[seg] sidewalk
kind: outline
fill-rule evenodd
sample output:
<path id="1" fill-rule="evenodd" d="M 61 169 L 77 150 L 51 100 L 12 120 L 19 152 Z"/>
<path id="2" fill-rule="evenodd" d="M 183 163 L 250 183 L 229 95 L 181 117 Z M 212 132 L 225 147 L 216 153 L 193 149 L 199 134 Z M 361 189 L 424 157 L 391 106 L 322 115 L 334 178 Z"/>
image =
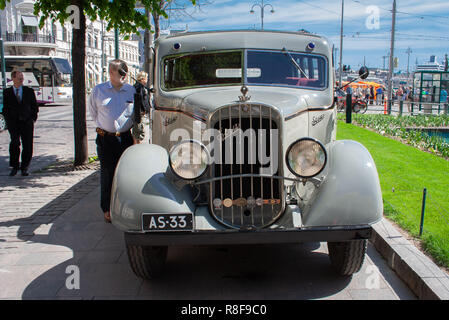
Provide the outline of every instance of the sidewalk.
<path id="1" fill-rule="evenodd" d="M 204 299 L 201 292 L 194 293 L 185 284 L 179 287 L 179 283 L 186 281 L 178 271 L 178 266 L 174 263 L 164 279 L 151 285 L 136 277 L 129 266 L 122 233 L 109 224 L 104 223 L 99 204 L 99 172 L 97 163 L 84 170 L 70 171 L 70 162 L 61 161 L 43 170 L 34 171 L 29 177 L 3 175 L 0 184 L 0 280 L 2 287 L 0 298 L 25 299 L 47 298 L 51 299 L 134 298 L 164 299 L 197 297 Z M 308 268 L 308 279 L 285 277 L 294 282 L 283 284 L 295 298 L 317 298 L 333 296 L 344 299 L 413 299 L 408 290 L 396 277 L 387 264 L 399 274 L 405 270 L 413 276 L 401 277 L 413 288 L 418 297 L 437 299 L 442 296 L 433 294 L 432 284 L 438 285 L 444 297 L 449 290 L 449 279 L 439 272 L 435 266 L 418 256 L 419 267 L 404 267 L 410 260 L 412 265 L 417 257 L 409 254 L 405 257 L 395 251 L 407 248 L 410 252 L 410 246 L 396 246 L 405 242 L 390 228 L 385 235 L 381 232 L 390 226 L 383 223 L 375 229 L 373 244 L 388 260 L 384 262 L 371 244 L 369 248 L 367 259 L 363 269 L 350 283 L 346 292 L 347 283 L 343 283 L 337 277 L 322 274 L 322 270 L 310 271 L 316 268 L 317 261 L 323 259 L 321 268 L 329 266 L 326 245 L 315 248 L 304 247 L 294 259 L 308 259 L 312 256 L 314 261 Z M 185 263 L 193 278 L 189 281 L 194 289 L 194 282 L 203 280 L 204 272 L 211 272 L 213 287 L 222 288 L 226 286 L 233 288 L 232 277 L 223 276 L 215 269 L 197 270 L 197 265 L 188 263 L 205 257 L 193 250 L 184 248 L 170 253 L 171 261 L 176 260 L 176 255 L 184 257 L 177 262 Z M 66 288 L 69 266 L 79 266 L 82 271 L 82 289 L 71 291 Z M 366 271 L 378 265 L 383 276 L 379 290 L 366 290 L 363 285 L 368 277 Z M 282 298 L 283 292 L 271 293 L 261 293 L 254 288 L 256 294 L 273 298 Z M 320 284 L 319 289 L 301 288 L 313 280 Z M 230 292 L 221 291 L 214 293 L 217 299 L 227 298 Z M 303 266 L 303 262 L 294 262 L 291 269 L 292 274 L 297 274 L 296 264 Z M 210 250 L 206 254 L 217 255 L 215 259 L 224 259 L 220 253 Z M 430 284 L 423 289 L 423 281 Z M 297 254 L 297 249 L 290 249 L 292 253 Z M 190 254 L 199 255 L 192 260 Z M 275 278 L 282 282 L 284 278 Z"/>
<path id="2" fill-rule="evenodd" d="M 65 172 L 43 172 L 32 175 L 41 184 L 54 188 L 52 194 L 44 195 L 41 202 L 50 201 L 34 212 L 31 206 L 22 214 L 23 218 L 0 222 L 0 299 L 203 299 L 375 299 L 415 299 L 414 295 L 396 276 L 372 245 L 368 245 L 368 253 L 362 270 L 351 278 L 343 278 L 336 275 L 329 264 L 326 243 L 313 243 L 258 247 L 236 246 L 229 248 L 207 248 L 189 247 L 171 248 L 166 269 L 161 278 L 148 282 L 136 277 L 129 266 L 122 232 L 104 222 L 98 203 L 99 195 L 99 171 L 87 170 L 78 176 Z M 80 280 L 78 289 L 71 290 L 68 286 L 73 270 L 79 270 Z M 23 200 L 35 197 L 25 189 L 18 188 Z M 65 179 L 65 184 L 56 189 L 57 179 Z M 377 272 L 379 279 L 372 283 L 373 272 Z M 375 288 L 366 288 L 367 283 L 374 284 Z M 46 194 L 46 188 L 41 190 L 42 195 Z M 74 186 L 69 186 L 69 180 L 73 182 Z M 34 207 L 40 206 L 37 201 Z"/>

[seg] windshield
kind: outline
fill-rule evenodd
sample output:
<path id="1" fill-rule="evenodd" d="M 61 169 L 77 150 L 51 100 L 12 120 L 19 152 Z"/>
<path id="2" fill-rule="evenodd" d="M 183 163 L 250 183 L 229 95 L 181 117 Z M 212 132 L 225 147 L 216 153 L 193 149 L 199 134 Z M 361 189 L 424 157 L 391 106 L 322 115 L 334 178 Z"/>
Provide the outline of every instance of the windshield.
<path id="1" fill-rule="evenodd" d="M 273 51 L 247 50 L 247 58 L 246 83 L 252 85 L 275 85 L 322 89 L 327 87 L 327 63 L 324 57 L 316 55 L 294 53 L 290 52 L 290 56 L 284 51 Z M 229 51 L 227 52 L 213 52 L 178 56 L 165 58 L 163 62 L 163 83 L 166 90 L 208 85 L 239 85 L 243 83 L 242 77 L 243 51 Z M 296 62 L 300 69 L 295 64 L 292 59 Z"/>
<path id="2" fill-rule="evenodd" d="M 242 51 L 233 51 L 231 52 L 208 53 L 200 54 L 194 54 L 168 58 L 164 59 L 164 85 L 166 89 L 170 89 L 206 85 L 241 84 Z"/>
<path id="3" fill-rule="evenodd" d="M 59 58 L 53 58 L 53 62 L 55 66 L 57 71 L 55 74 L 54 82 L 55 80 L 55 86 L 65 86 L 67 87 L 72 86 L 72 69 L 67 59 Z"/>
<path id="4" fill-rule="evenodd" d="M 294 53 L 290 52 L 291 57 L 286 52 L 258 51 L 248 51 L 247 56 L 247 63 L 248 69 L 257 69 L 261 71 L 259 77 L 252 77 L 248 76 L 248 84 L 256 84 L 283 85 L 299 87 L 324 88 L 327 87 L 327 74 L 326 61 L 324 57 L 315 55 Z M 291 58 L 300 66 L 300 70 L 291 60 Z"/>

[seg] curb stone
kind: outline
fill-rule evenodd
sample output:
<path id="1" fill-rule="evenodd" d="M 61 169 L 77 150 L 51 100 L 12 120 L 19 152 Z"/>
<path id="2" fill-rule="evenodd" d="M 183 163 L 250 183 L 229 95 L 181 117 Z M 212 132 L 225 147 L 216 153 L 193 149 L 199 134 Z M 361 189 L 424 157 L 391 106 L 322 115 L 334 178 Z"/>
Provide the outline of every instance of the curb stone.
<path id="1" fill-rule="evenodd" d="M 376 249 L 386 260 L 388 265 L 409 287 L 418 298 L 424 300 L 449 300 L 449 275 L 442 270 L 409 241 L 403 237 L 401 233 L 386 219 L 383 219 L 374 225 L 371 241 Z"/>

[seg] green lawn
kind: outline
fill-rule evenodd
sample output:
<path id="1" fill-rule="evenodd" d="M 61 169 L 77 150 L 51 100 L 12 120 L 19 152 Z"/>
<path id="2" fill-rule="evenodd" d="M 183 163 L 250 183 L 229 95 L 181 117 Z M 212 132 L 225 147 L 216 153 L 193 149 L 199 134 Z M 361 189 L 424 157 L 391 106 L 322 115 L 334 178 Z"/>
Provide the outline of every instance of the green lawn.
<path id="1" fill-rule="evenodd" d="M 427 187 L 427 195 L 424 225 L 424 232 L 422 238 L 423 244 L 427 251 L 442 265 L 449 267 L 449 161 L 437 156 L 419 150 L 365 129 L 338 120 L 337 140 L 345 139 L 359 141 L 369 150 L 375 162 L 379 175 L 384 201 L 384 214 L 415 236 L 418 237 L 423 193 L 423 189 Z"/>

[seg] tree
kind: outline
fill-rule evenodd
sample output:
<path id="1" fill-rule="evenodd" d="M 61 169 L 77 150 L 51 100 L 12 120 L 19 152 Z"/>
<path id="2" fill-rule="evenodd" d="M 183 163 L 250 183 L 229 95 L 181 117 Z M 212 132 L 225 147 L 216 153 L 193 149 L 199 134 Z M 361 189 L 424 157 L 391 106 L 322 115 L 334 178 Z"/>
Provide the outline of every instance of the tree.
<path id="1" fill-rule="evenodd" d="M 208 0 L 199 0 L 192 2 L 194 5 L 193 10 L 189 10 L 189 8 L 185 4 L 190 2 L 187 0 L 158 0 L 158 6 L 167 14 L 162 16 L 171 20 L 181 21 L 185 18 L 190 18 L 195 20 L 194 15 L 197 11 L 201 11 L 202 6 L 211 4 L 212 2 Z M 161 28 L 160 23 L 161 14 L 156 11 L 152 11 L 152 13 L 154 24 L 154 38 L 156 39 L 159 37 Z"/>
<path id="2" fill-rule="evenodd" d="M 119 29 L 121 33 L 127 35 L 138 32 L 138 29 L 151 29 L 151 25 L 146 16 L 135 9 L 138 4 L 153 14 L 166 17 L 167 15 L 160 4 L 158 0 L 79 0 L 36 0 L 34 7 L 34 15 L 41 15 L 39 26 L 41 28 L 44 26 L 45 20 L 50 19 L 54 22 L 58 21 L 63 25 L 69 18 L 73 28 L 72 51 L 73 90 L 74 133 L 75 149 L 74 165 L 77 166 L 87 163 L 88 159 L 87 129 L 86 122 L 85 59 L 86 21 L 86 16 L 92 21 L 99 19 L 108 21 L 106 28 L 108 31 L 112 29 Z M 4 9 L 6 5 L 11 0 L 0 0 L 0 9 Z M 188 0 L 194 5 L 196 0 Z"/>

